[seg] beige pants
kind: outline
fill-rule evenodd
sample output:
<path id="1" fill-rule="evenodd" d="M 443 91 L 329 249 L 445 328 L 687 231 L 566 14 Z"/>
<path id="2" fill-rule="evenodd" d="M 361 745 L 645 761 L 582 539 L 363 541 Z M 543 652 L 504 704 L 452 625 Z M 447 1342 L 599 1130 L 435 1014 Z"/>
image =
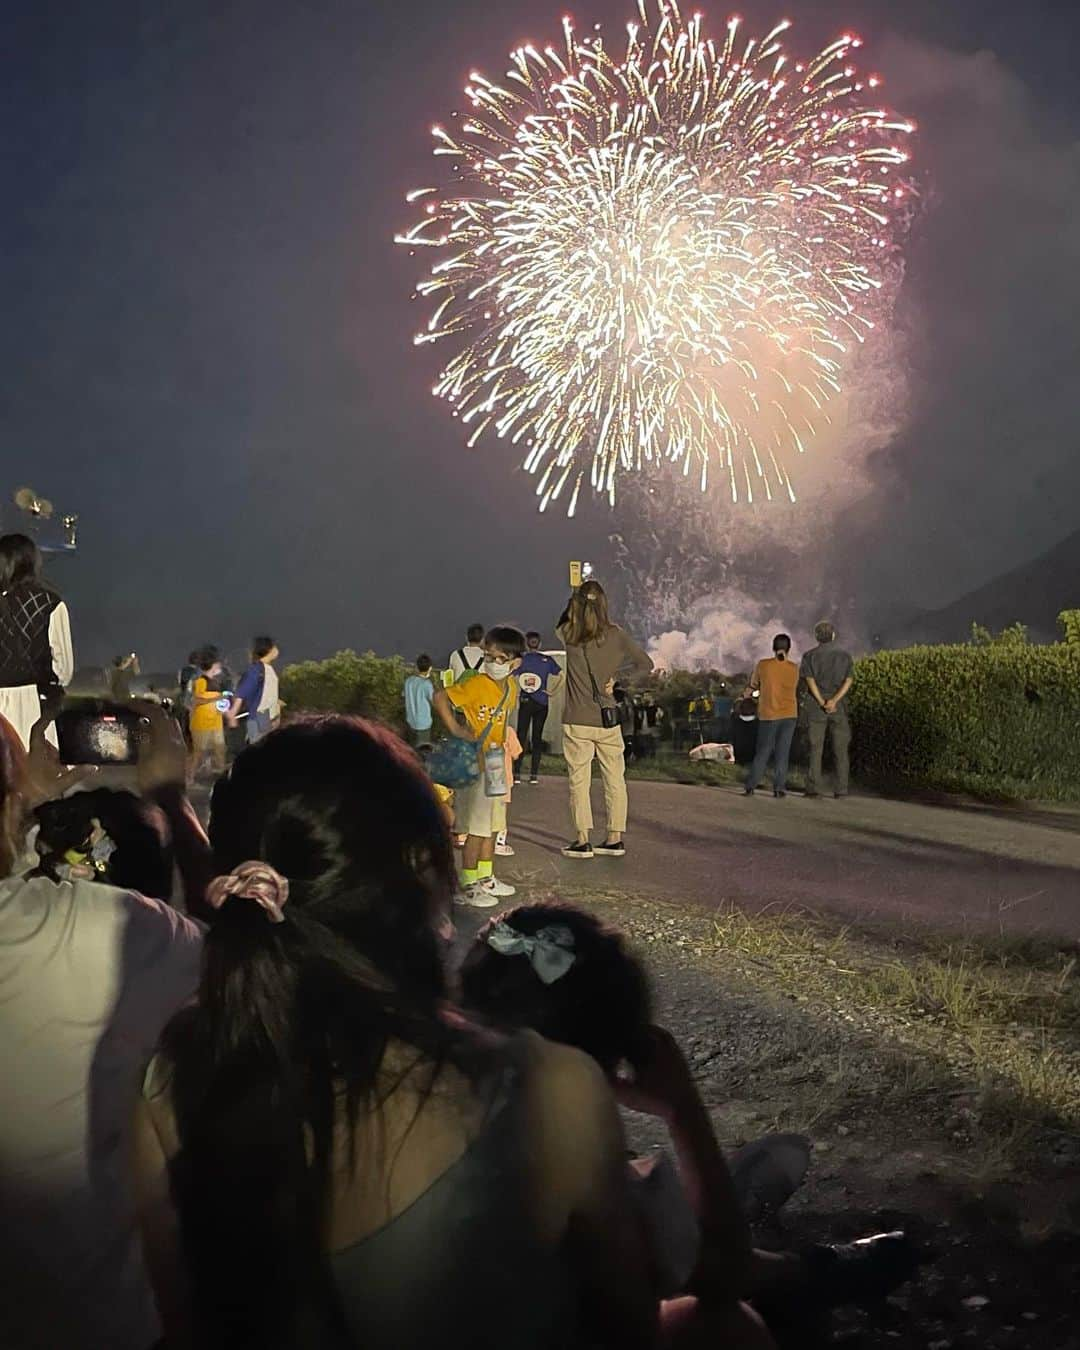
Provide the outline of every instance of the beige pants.
<path id="1" fill-rule="evenodd" d="M 563 749 L 568 768 L 571 810 L 574 827 L 579 834 L 587 834 L 593 826 L 590 792 L 592 762 L 595 755 L 599 762 L 604 790 L 608 833 L 623 833 L 626 829 L 628 804 L 625 777 L 624 743 L 621 728 L 606 728 L 567 724 L 563 728 Z"/>

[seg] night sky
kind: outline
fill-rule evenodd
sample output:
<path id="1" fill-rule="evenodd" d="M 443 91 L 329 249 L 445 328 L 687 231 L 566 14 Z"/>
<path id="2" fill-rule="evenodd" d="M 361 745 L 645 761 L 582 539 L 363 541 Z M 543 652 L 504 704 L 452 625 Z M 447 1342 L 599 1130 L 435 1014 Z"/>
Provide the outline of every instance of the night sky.
<path id="1" fill-rule="evenodd" d="M 416 262 L 390 240 L 413 217 L 403 193 L 434 179 L 428 129 L 455 108 L 470 68 L 502 74 L 511 45 L 558 40 L 561 9 L 553 0 L 378 3 L 260 0 L 69 4 L 9 0 L 4 16 L 2 277 L 3 525 L 17 525 L 9 494 L 24 481 L 82 518 L 80 552 L 50 565 L 72 608 L 78 657 L 89 663 L 137 647 L 147 668 L 174 667 L 192 646 L 210 639 L 237 653 L 257 630 L 276 634 L 287 661 L 349 646 L 444 656 L 467 622 L 509 619 L 549 630 L 564 601 L 567 558 L 602 556 L 611 523 L 606 507 L 538 517 L 530 482 L 499 443 L 466 452 L 445 406 L 429 396 L 437 349 L 414 350 Z M 830 528 L 830 557 L 868 604 L 942 604 L 1045 549 L 1080 525 L 1080 80 L 1080 18 L 1067 0 L 857 0 L 778 7 L 755 0 L 740 7 L 750 26 L 794 18 L 790 45 L 805 54 L 847 28 L 864 36 L 866 61 L 885 76 L 888 102 L 919 122 L 915 161 L 925 195 L 898 313 L 906 365 L 903 427 L 873 465 L 875 491 Z M 602 19 L 614 39 L 631 1 L 569 5 L 580 26 Z M 730 11 L 702 0 L 717 31 Z"/>

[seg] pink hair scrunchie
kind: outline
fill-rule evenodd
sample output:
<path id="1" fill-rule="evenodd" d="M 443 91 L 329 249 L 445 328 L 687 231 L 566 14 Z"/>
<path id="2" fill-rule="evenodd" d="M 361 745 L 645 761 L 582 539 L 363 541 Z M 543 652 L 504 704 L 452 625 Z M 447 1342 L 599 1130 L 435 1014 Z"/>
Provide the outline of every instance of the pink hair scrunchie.
<path id="1" fill-rule="evenodd" d="M 253 900 L 264 910 L 272 923 L 281 923 L 284 919 L 283 908 L 289 896 L 289 881 L 269 865 L 260 861 L 249 861 L 239 865 L 228 875 L 219 876 L 210 882 L 206 895 L 207 902 L 213 909 L 220 909 L 231 896 Z"/>

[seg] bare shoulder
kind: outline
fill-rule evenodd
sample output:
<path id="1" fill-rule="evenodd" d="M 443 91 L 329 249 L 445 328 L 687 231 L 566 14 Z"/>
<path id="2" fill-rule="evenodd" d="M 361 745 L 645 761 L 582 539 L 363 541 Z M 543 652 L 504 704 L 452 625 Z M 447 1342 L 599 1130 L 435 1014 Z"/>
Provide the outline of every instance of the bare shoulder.
<path id="1" fill-rule="evenodd" d="M 590 1056 L 575 1048 L 545 1040 L 534 1032 L 524 1032 L 522 1038 L 525 1048 L 529 1089 L 538 1105 L 540 1115 L 548 1128 L 557 1130 L 570 1125 L 578 1136 L 591 1125 L 605 1134 L 608 1122 L 616 1112 L 610 1087 L 600 1067 Z"/>

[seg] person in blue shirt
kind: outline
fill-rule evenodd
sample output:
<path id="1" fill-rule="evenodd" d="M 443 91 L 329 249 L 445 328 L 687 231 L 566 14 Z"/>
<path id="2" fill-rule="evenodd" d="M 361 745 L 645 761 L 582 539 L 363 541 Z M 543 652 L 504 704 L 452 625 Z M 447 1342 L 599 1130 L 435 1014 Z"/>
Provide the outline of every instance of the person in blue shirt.
<path id="1" fill-rule="evenodd" d="M 278 693 L 278 676 L 272 665 L 280 653 L 272 637 L 259 635 L 253 642 L 250 664 L 236 685 L 229 715 L 230 724 L 235 726 L 241 711 L 246 715 L 246 739 L 248 744 L 254 744 L 269 732 L 277 715 Z"/>
<path id="2" fill-rule="evenodd" d="M 541 634 L 531 630 L 526 636 L 526 651 L 515 674 L 520 692 L 517 732 L 523 752 L 519 765 L 523 763 L 526 752 L 531 749 L 531 784 L 538 784 L 540 762 L 543 750 L 543 735 L 549 708 L 549 696 L 562 678 L 561 669 L 555 660 L 541 651 Z M 520 782 L 520 772 L 515 772 L 515 782 Z"/>
<path id="3" fill-rule="evenodd" d="M 432 664 L 430 656 L 421 653 L 416 662 L 416 672 L 405 679 L 404 690 L 406 718 L 412 743 L 417 746 L 430 745 L 432 741 L 432 730 L 433 718 L 432 705 L 434 687 L 431 675 Z"/>

